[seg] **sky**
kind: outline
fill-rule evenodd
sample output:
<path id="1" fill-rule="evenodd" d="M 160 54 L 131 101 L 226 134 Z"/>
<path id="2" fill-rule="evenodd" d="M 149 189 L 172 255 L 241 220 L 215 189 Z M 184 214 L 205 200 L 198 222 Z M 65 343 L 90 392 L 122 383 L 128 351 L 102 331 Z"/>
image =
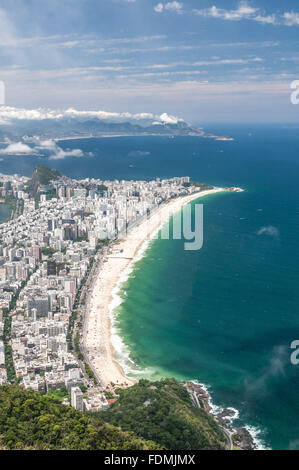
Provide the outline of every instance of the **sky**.
<path id="1" fill-rule="evenodd" d="M 282 122 L 299 123 L 299 107 L 291 103 L 291 83 L 299 78 L 299 2 L 294 0 L 279 1 L 191 0 L 173 1 L 139 0 L 0 0 L 0 80 L 4 82 L 6 91 L 5 105 L 32 109 L 46 107 L 55 109 L 104 110 L 109 112 L 152 113 L 156 114 L 167 113 L 180 117 L 191 123 L 220 122 Z"/>

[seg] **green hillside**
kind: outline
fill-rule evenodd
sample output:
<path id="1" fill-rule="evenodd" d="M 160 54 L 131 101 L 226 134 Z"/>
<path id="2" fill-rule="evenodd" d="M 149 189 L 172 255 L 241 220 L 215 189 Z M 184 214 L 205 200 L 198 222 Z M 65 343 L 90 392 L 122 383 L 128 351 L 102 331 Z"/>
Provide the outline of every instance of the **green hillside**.
<path id="1" fill-rule="evenodd" d="M 81 413 L 69 406 L 63 405 L 59 399 L 46 396 L 34 391 L 15 386 L 0 387 L 0 448 L 15 449 L 38 449 L 105 450 L 137 450 L 141 449 L 198 450 L 225 449 L 226 439 L 219 425 L 202 409 L 195 408 L 185 388 L 172 378 L 158 382 L 151 382 L 144 380 L 126 390 L 119 390 L 119 399 L 108 410 L 96 413 Z"/>
<path id="2" fill-rule="evenodd" d="M 47 185 L 49 184 L 51 180 L 55 180 L 59 178 L 62 174 L 56 170 L 48 168 L 48 167 L 41 165 L 36 165 L 31 179 L 29 180 L 28 184 L 28 188 L 31 194 L 34 196 L 38 193 L 38 188 L 39 190 L 40 185 Z"/>
<path id="3" fill-rule="evenodd" d="M 136 385 L 128 389 L 119 391 L 120 397 L 108 410 L 101 412 L 103 419 L 116 426 L 120 426 L 125 431 L 133 431 L 136 436 L 156 442 L 170 450 L 194 450 L 225 449 L 226 439 L 223 432 L 217 423 L 202 409 L 195 408 L 186 389 L 174 379 L 166 379 L 159 382 L 151 382 L 143 379 Z"/>
<path id="4" fill-rule="evenodd" d="M 31 390 L 24 390 L 20 387 L 10 386 L 0 387 L 0 449 L 36 449 L 41 450 L 64 449 L 78 450 L 117 449 L 121 450 L 134 449 L 157 449 L 162 448 L 155 444 L 136 437 L 131 433 L 122 431 L 106 423 L 100 418 L 93 415 L 78 412 L 69 406 L 62 405 L 59 400 L 47 397 Z"/>

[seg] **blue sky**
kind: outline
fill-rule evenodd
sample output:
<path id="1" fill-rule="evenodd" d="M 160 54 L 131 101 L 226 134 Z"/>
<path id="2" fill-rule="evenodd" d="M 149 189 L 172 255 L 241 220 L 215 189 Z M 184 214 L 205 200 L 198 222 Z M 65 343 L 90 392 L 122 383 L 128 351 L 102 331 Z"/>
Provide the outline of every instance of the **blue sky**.
<path id="1" fill-rule="evenodd" d="M 256 0 L 245 2 L 225 0 L 184 0 L 180 1 L 120 0 L 2 0 L 0 4 L 0 79 L 6 84 L 6 105 L 33 108 L 39 107 L 87 109 L 137 113 L 143 112 L 168 113 L 179 116 L 190 122 L 271 122 L 298 122 L 299 107 L 290 103 L 290 83 L 299 78 L 299 1 Z"/>

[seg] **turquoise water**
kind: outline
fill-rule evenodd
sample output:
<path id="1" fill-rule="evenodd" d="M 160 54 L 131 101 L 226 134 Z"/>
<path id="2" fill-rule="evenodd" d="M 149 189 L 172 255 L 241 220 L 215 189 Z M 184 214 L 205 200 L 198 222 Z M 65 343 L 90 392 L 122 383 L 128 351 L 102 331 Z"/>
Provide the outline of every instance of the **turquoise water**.
<path id="1" fill-rule="evenodd" d="M 292 236 L 283 233 L 278 236 L 256 235 L 265 222 L 265 200 L 256 206 L 257 193 L 249 192 L 241 194 L 212 195 L 204 200 L 204 221 L 205 237 L 203 249 L 196 253 L 183 251 L 182 241 L 157 240 L 153 242 L 146 255 L 136 266 L 133 275 L 124 286 L 124 302 L 119 310 L 119 326 L 125 342 L 129 347 L 133 361 L 154 378 L 166 375 L 173 375 L 180 379 L 196 379 L 210 386 L 214 403 L 225 407 L 230 406 L 238 409 L 240 413 L 240 424 L 250 424 L 262 431 L 259 436 L 265 445 L 275 448 L 295 447 L 292 443 L 299 430 L 295 417 L 297 409 L 298 368 L 289 363 L 289 343 L 298 336 L 298 263 L 297 254 L 281 252 L 283 243 L 296 242 Z"/>
<path id="2" fill-rule="evenodd" d="M 164 375 L 187 379 L 195 379 L 210 386 L 214 403 L 220 406 L 230 406 L 239 410 L 239 424 L 248 424 L 261 431 L 259 436 L 265 445 L 275 449 L 299 448 L 299 435 L 297 390 L 299 386 L 299 367 L 290 363 L 290 343 L 299 337 L 298 241 L 299 215 L 299 131 L 295 129 L 265 128 L 228 129 L 227 133 L 235 137 L 235 142 L 219 142 L 197 138 L 138 137 L 107 139 L 92 139 L 60 143 L 65 148 L 80 148 L 86 152 L 93 152 L 95 156 L 54 161 L 33 157 L 6 157 L 0 164 L 0 172 L 17 172 L 29 175 L 37 162 L 48 164 L 73 177 L 97 176 L 104 178 L 146 178 L 190 175 L 193 179 L 219 185 L 235 185 L 245 188 L 245 193 L 211 195 L 199 202 L 204 202 L 204 246 L 199 252 L 188 252 L 183 250 L 183 241 L 155 240 L 124 286 L 121 294 L 124 300 L 119 309 L 118 324 L 122 336 L 137 367 L 153 377 Z"/>

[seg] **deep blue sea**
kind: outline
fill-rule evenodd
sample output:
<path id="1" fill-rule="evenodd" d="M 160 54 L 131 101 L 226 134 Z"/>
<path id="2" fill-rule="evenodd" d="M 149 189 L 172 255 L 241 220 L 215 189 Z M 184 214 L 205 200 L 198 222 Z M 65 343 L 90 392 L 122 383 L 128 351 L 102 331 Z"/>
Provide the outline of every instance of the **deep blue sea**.
<path id="1" fill-rule="evenodd" d="M 59 142 L 63 148 L 81 148 L 85 153 L 92 152 L 93 156 L 52 160 L 42 157 L 20 157 L 4 156 L 0 164 L 0 172 L 30 175 L 36 162 L 51 166 L 72 177 L 97 177 L 105 179 L 143 179 L 188 175 L 194 180 L 220 185 L 240 186 L 246 190 L 242 193 L 226 193 L 209 196 L 200 201 L 204 203 L 204 246 L 197 252 L 184 250 L 184 240 L 154 240 L 145 255 L 136 265 L 132 274 L 123 286 L 121 295 L 124 300 L 119 308 L 118 328 L 136 366 L 146 374 L 156 378 L 165 375 L 186 379 L 193 379 L 208 385 L 215 405 L 236 408 L 239 412 L 238 424 L 251 426 L 260 431 L 258 436 L 263 445 L 275 449 L 299 448 L 299 430 L 298 413 L 299 367 L 290 363 L 290 343 L 299 337 L 299 289 L 298 285 L 299 249 L 298 237 L 299 231 L 299 129 L 248 126 L 241 128 L 226 128 L 225 132 L 236 139 L 232 142 L 215 141 L 196 137 L 128 137 L 93 139 Z M 216 134 L 219 129 L 210 127 Z"/>

